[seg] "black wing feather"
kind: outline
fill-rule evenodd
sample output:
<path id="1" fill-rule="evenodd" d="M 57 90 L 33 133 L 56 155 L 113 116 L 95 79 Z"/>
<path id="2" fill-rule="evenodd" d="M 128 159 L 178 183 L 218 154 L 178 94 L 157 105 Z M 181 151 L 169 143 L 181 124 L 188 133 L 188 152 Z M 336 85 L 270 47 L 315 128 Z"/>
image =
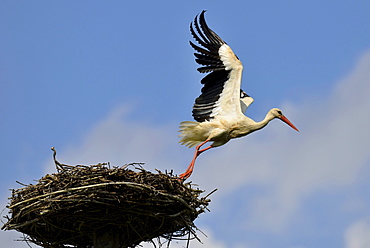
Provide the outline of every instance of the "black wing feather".
<path id="1" fill-rule="evenodd" d="M 214 32 L 209 28 L 205 20 L 204 15 L 205 11 L 203 11 L 200 15 L 199 19 L 200 25 L 202 29 L 203 30 L 205 35 L 212 44 L 216 45 L 216 46 L 220 44 L 224 44 L 225 42 Z"/>
<path id="2" fill-rule="evenodd" d="M 201 91 L 201 95 L 195 100 L 192 113 L 195 120 L 199 122 L 208 121 L 212 119 L 212 112 L 224 88 L 224 84 L 228 79 L 230 71 L 226 70 L 224 65 L 220 58 L 219 51 L 220 47 L 226 43 L 213 31 L 209 28 L 205 20 L 204 15 L 205 11 L 202 11 L 201 14 L 196 16 L 194 20 L 190 25 L 190 32 L 200 46 L 195 45 L 191 40 L 190 44 L 194 50 L 199 53 L 194 53 L 196 60 L 194 61 L 203 66 L 196 69 L 202 73 L 209 73 L 200 82 L 204 85 Z"/>
<path id="3" fill-rule="evenodd" d="M 200 30 L 198 25 L 197 20 L 198 15 L 197 15 L 194 20 L 194 22 L 192 23 L 190 23 L 190 30 L 192 35 L 197 42 L 202 46 L 208 48 L 208 45 L 209 41 L 207 39 Z M 196 34 L 193 28 L 193 23 L 195 24 L 195 27 L 199 35 L 199 36 Z"/>

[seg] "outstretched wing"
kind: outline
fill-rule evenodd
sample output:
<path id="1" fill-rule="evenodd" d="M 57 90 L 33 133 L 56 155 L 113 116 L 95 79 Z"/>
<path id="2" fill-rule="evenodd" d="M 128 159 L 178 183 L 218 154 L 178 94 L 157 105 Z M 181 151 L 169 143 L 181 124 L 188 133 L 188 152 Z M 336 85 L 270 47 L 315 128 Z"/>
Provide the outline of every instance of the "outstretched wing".
<path id="1" fill-rule="evenodd" d="M 208 121 L 214 118 L 220 117 L 227 118 L 236 118 L 242 114 L 241 97 L 241 80 L 243 67 L 240 61 L 229 46 L 213 31 L 209 28 L 205 20 L 204 15 L 205 11 L 202 11 L 201 14 L 196 16 L 193 22 L 190 26 L 190 30 L 192 35 L 199 45 L 199 46 L 190 41 L 190 45 L 198 52 L 194 53 L 197 63 L 201 65 L 197 70 L 202 73 L 209 73 L 200 82 L 204 85 L 201 91 L 201 95 L 195 100 L 192 113 L 195 120 L 199 122 Z"/>

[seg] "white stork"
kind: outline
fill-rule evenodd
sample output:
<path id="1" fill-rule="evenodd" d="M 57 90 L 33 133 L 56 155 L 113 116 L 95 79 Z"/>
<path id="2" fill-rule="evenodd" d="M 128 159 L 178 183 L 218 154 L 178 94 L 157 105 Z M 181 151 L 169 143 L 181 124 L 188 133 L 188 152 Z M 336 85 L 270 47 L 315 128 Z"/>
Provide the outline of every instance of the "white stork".
<path id="1" fill-rule="evenodd" d="M 277 118 L 283 121 L 298 132 L 298 129 L 285 117 L 280 109 L 276 108 L 271 109 L 262 121 L 257 122 L 244 115 L 244 112 L 254 100 L 241 89 L 241 82 L 243 66 L 241 62 L 228 45 L 213 31 L 207 26 L 204 16 L 205 11 L 202 11 L 200 15 L 195 17 L 194 22 L 190 24 L 190 30 L 193 37 L 198 42 L 200 46 L 196 45 L 190 41 L 190 45 L 198 52 L 194 53 L 197 63 L 201 65 L 197 70 L 202 73 L 210 73 L 201 80 L 203 87 L 200 95 L 195 101 L 193 108 L 192 115 L 196 121 L 185 121 L 180 123 L 180 143 L 189 147 L 196 147 L 194 157 L 185 173 L 178 176 L 183 180 L 187 179 L 192 173 L 196 158 L 203 152 L 211 148 L 221 146 L 228 142 L 231 139 L 245 136 L 264 127 L 272 120 Z M 200 148 L 208 142 L 214 142 L 209 146 L 202 149 Z"/>

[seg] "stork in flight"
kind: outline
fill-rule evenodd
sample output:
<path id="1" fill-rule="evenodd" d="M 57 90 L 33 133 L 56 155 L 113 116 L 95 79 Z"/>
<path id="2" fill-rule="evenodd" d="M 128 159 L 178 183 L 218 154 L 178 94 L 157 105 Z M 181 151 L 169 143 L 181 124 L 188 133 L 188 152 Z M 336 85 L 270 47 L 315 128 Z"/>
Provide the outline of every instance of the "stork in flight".
<path id="1" fill-rule="evenodd" d="M 201 153 L 214 147 L 222 146 L 231 139 L 245 136 L 264 127 L 272 120 L 276 118 L 281 120 L 297 131 L 299 131 L 283 114 L 281 110 L 277 108 L 271 109 L 262 121 L 257 122 L 244 115 L 245 111 L 254 100 L 241 89 L 241 82 L 243 66 L 241 62 L 224 40 L 208 27 L 204 17 L 205 11 L 202 11 L 200 15 L 195 17 L 194 22 L 190 24 L 190 31 L 195 40 L 199 43 L 200 47 L 190 41 L 190 45 L 198 53 L 194 53 L 196 62 L 202 66 L 196 70 L 202 73 L 210 73 L 201 80 L 203 86 L 200 97 L 196 98 L 192 113 L 193 116 L 196 121 L 185 121 L 180 123 L 180 143 L 189 147 L 196 147 L 194 156 L 185 173 L 179 175 L 179 179 L 186 180 L 192 173 L 196 159 Z M 201 149 L 207 142 L 213 142 L 208 147 Z"/>

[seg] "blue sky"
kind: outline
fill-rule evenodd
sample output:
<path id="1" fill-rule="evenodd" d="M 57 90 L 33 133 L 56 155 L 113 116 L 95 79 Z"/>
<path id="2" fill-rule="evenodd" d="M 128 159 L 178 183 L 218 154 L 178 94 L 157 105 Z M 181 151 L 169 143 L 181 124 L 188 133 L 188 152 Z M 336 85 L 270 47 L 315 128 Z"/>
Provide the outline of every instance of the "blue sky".
<path id="1" fill-rule="evenodd" d="M 20 187 L 15 182 L 31 183 L 45 174 L 54 172 L 50 148 L 55 145 L 60 162 L 72 164 L 92 164 L 109 161 L 113 164 L 120 165 L 132 162 L 145 162 L 146 169 L 174 170 L 179 174 L 185 170 L 194 151 L 178 144 L 177 131 L 179 122 L 191 119 L 191 107 L 201 88 L 192 50 L 188 43 L 191 38 L 188 27 L 195 15 L 205 9 L 208 23 L 232 48 L 244 64 L 243 89 L 256 100 L 247 111 L 247 115 L 260 121 L 271 107 L 279 107 L 302 132 L 298 133 L 275 120 L 262 131 L 203 154 L 197 162 L 192 180 L 208 191 L 219 188 L 212 196 L 211 212 L 199 217 L 196 223 L 209 237 L 200 236 L 204 245 L 193 242 L 191 247 L 242 248 L 324 248 L 328 247 L 361 248 L 370 247 L 370 203 L 369 190 L 370 168 L 369 100 L 370 88 L 370 2 L 366 1 L 217 1 L 53 1 L 4 1 L 0 3 L 0 115 L 1 157 L 0 194 L 1 203 L 4 207 L 11 192 L 7 189 Z M 0 232 L 0 241 L 8 247 L 21 248 L 29 246 L 12 240 L 21 235 L 14 232 Z M 173 247 L 183 247 L 183 243 L 172 243 Z"/>

